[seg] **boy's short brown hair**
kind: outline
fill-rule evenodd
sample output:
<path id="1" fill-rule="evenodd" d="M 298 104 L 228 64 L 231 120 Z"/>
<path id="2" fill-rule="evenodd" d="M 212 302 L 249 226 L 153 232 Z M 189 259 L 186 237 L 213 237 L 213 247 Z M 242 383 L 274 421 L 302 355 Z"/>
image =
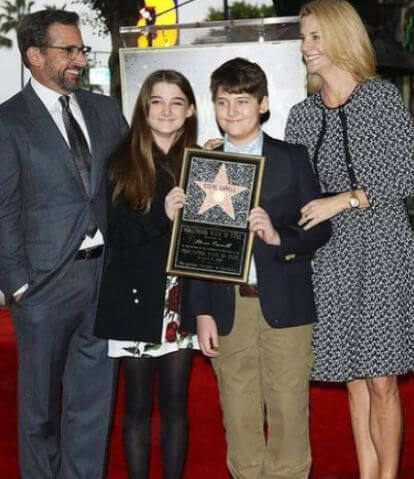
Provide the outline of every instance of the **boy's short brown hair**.
<path id="1" fill-rule="evenodd" d="M 247 93 L 256 97 L 260 104 L 264 97 L 268 95 L 268 89 L 266 75 L 260 66 L 256 63 L 251 62 L 243 58 L 237 57 L 226 62 L 216 69 L 211 75 L 210 88 L 212 96 L 212 100 L 215 101 L 217 94 L 218 88 L 221 87 L 228 93 Z"/>

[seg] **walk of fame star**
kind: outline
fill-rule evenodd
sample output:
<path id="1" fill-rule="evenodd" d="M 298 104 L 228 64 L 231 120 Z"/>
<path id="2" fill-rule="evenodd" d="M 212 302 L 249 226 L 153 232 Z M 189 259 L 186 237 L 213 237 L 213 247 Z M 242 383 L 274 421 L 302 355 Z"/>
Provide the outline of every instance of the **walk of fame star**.
<path id="1" fill-rule="evenodd" d="M 245 191 L 248 188 L 235 185 L 229 184 L 226 168 L 223 163 L 213 182 L 195 181 L 195 183 L 207 194 L 197 214 L 201 214 L 215 206 L 219 206 L 227 215 L 233 219 L 235 218 L 232 200 L 233 196 Z"/>

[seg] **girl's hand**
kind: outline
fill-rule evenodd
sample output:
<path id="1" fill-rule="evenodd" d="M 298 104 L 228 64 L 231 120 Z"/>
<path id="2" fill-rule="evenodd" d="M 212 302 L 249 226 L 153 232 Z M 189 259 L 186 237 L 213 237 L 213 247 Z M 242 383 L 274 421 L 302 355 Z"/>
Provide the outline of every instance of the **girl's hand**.
<path id="1" fill-rule="evenodd" d="M 176 215 L 177 211 L 185 205 L 186 200 L 186 196 L 183 189 L 179 187 L 174 187 L 167 195 L 164 202 L 165 212 L 169 219 L 173 221 Z"/>

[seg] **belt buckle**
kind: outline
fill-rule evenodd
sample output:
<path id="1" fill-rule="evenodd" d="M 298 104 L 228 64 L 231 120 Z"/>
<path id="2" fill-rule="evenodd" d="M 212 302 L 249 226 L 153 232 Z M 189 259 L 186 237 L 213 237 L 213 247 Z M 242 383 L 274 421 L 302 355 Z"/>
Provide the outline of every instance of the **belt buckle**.
<path id="1" fill-rule="evenodd" d="M 89 259 L 92 256 L 93 248 L 85 248 L 84 251 L 85 259 Z"/>

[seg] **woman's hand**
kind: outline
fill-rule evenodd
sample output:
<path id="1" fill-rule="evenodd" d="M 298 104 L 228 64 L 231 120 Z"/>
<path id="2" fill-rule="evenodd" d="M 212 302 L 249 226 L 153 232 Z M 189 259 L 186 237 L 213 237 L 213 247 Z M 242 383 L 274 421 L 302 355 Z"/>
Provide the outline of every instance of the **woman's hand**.
<path id="1" fill-rule="evenodd" d="M 204 149 L 209 150 L 213 150 L 217 148 L 223 144 L 224 140 L 221 138 L 218 138 L 214 139 L 210 139 L 206 142 L 204 143 L 203 148 Z"/>
<path id="2" fill-rule="evenodd" d="M 271 245 L 281 245 L 280 237 L 278 233 L 274 228 L 271 221 L 269 216 L 265 210 L 261 207 L 257 207 L 252 209 L 249 216 L 249 225 L 250 231 L 256 233 L 259 238 L 263 240 L 266 244 Z"/>
<path id="3" fill-rule="evenodd" d="M 299 226 L 303 226 L 303 230 L 308 230 L 322 222 L 327 220 L 335 216 L 341 212 L 349 208 L 349 203 L 350 193 L 345 192 L 326 198 L 315 199 L 306 204 L 301 210 L 301 217 L 298 223 Z"/>
<path id="4" fill-rule="evenodd" d="M 186 196 L 183 189 L 179 187 L 174 187 L 167 195 L 164 202 L 165 212 L 169 219 L 173 221 L 178 210 L 184 206 L 186 201 Z"/>
<path id="5" fill-rule="evenodd" d="M 202 352 L 205 356 L 212 357 L 217 357 L 219 353 L 218 350 L 218 336 L 216 323 L 214 319 L 211 315 L 197 315 L 197 331 L 198 341 Z"/>

